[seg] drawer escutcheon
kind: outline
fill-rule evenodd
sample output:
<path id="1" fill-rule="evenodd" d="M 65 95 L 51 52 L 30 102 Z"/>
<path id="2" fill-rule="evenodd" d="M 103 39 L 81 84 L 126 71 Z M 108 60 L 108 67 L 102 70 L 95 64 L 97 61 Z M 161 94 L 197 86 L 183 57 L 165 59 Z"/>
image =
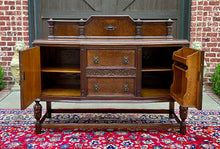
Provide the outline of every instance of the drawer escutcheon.
<path id="1" fill-rule="evenodd" d="M 99 64 L 99 57 L 98 56 L 94 56 L 93 59 L 93 63 L 95 64 Z"/>
<path id="2" fill-rule="evenodd" d="M 129 57 L 128 56 L 124 56 L 123 64 L 124 63 L 125 64 L 129 64 Z"/>

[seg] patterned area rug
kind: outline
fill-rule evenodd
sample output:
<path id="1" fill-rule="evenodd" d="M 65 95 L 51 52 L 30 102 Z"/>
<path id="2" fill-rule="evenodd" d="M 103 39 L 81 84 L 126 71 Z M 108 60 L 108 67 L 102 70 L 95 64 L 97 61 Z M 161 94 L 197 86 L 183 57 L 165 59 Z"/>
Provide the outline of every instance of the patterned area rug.
<path id="1" fill-rule="evenodd" d="M 42 129 L 42 134 L 36 135 L 34 126 L 35 120 L 33 116 L 33 109 L 28 109 L 23 111 L 17 110 L 0 110 L 0 148 L 27 148 L 31 149 L 56 148 L 77 148 L 116 149 L 144 149 L 151 148 L 155 149 L 166 148 L 177 148 L 192 149 L 196 148 L 213 149 L 220 149 L 220 111 L 198 111 L 190 110 L 188 115 L 187 124 L 187 134 L 183 135 L 179 134 L 179 129 L 140 129 L 136 130 L 130 129 L 122 130 L 124 129 L 109 129 L 105 130 L 101 129 Z M 107 114 L 53 114 L 51 119 L 46 120 L 46 123 L 65 123 L 70 122 L 74 123 L 83 122 L 83 123 L 94 122 L 114 123 L 115 120 L 119 120 L 130 123 L 138 123 L 139 120 L 143 123 L 174 123 L 174 121 L 168 119 L 168 115 L 164 114 L 153 114 L 149 115 L 145 114 L 115 114 L 109 113 Z"/>

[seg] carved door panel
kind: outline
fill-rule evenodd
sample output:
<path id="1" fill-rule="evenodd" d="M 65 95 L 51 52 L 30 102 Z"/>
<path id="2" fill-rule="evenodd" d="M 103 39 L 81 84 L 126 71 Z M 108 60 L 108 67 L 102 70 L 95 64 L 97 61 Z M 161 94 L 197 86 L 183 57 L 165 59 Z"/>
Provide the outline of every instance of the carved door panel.
<path id="1" fill-rule="evenodd" d="M 27 108 L 31 103 L 41 95 L 41 77 L 40 58 L 40 47 L 35 47 L 33 48 L 22 51 L 21 50 L 19 54 L 20 56 L 19 62 L 20 60 L 20 66 L 21 90 L 21 109 L 23 110 Z"/>

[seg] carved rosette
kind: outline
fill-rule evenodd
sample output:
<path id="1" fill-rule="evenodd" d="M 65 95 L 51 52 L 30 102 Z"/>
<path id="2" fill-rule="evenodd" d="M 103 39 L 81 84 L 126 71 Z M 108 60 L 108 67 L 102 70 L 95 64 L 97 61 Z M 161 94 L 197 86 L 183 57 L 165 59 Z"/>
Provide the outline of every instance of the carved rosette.
<path id="1" fill-rule="evenodd" d="M 134 77 L 136 76 L 136 72 L 135 68 L 134 70 L 127 70 L 123 69 L 117 70 L 103 70 L 99 69 L 95 70 L 89 69 L 90 70 L 86 70 L 86 75 L 87 77 L 94 76 L 125 76 Z"/>

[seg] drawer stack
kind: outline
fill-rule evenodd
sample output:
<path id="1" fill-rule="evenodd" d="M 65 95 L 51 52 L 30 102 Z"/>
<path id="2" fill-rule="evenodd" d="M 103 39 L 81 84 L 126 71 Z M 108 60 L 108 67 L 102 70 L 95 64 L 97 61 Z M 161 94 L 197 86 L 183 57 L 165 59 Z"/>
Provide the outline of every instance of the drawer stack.
<path id="1" fill-rule="evenodd" d="M 105 96 L 133 96 L 135 95 L 136 73 L 136 68 L 135 57 L 136 49 L 134 48 L 110 48 L 104 49 L 96 48 L 88 48 L 87 51 L 87 65 L 86 69 L 87 89 L 87 95 L 90 96 L 96 95 Z"/>

